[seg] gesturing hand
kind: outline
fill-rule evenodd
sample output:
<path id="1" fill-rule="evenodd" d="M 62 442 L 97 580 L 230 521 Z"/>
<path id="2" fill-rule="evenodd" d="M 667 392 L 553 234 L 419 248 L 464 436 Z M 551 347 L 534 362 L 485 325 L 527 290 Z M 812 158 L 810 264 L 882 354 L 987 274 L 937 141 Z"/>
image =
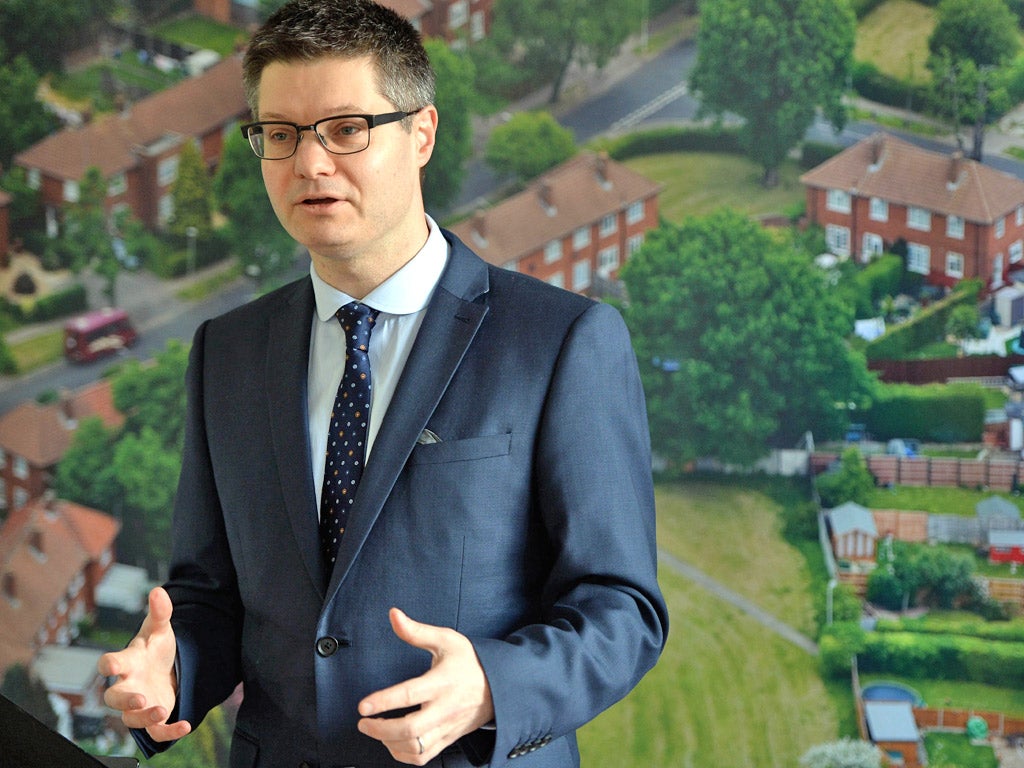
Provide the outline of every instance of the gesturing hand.
<path id="1" fill-rule="evenodd" d="M 431 669 L 424 674 L 369 695 L 358 705 L 361 718 L 357 726 L 361 732 L 382 742 L 396 760 L 413 765 L 424 765 L 461 737 L 476 730 L 494 718 L 493 702 L 485 674 L 468 638 L 452 629 L 415 622 L 397 608 L 391 608 L 389 616 L 394 633 L 406 643 L 429 652 L 432 657 Z M 397 719 L 372 717 L 381 713 L 418 706 L 417 710 Z"/>
<path id="2" fill-rule="evenodd" d="M 155 741 L 168 741 L 180 738 L 190 732 L 192 726 L 186 721 L 166 722 L 175 704 L 177 689 L 174 667 L 176 644 L 170 621 L 173 607 L 169 596 L 163 588 L 157 587 L 149 593 L 149 611 L 137 635 L 123 651 L 105 654 L 99 659 L 98 670 L 101 675 L 119 678 L 103 695 L 107 705 L 121 712 L 123 721 L 129 728 L 144 728 Z"/>

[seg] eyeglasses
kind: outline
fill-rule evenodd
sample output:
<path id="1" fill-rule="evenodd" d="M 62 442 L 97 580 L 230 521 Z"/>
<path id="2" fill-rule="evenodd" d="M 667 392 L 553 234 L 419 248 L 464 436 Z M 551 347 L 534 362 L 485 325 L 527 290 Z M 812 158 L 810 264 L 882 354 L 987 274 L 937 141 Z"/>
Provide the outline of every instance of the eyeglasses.
<path id="1" fill-rule="evenodd" d="M 352 114 L 327 117 L 308 125 L 299 125 L 291 122 L 263 121 L 241 125 L 242 134 L 248 141 L 253 151 L 259 158 L 269 160 L 281 160 L 289 158 L 296 152 L 304 131 L 312 131 L 326 150 L 334 154 L 343 155 L 361 152 L 369 146 L 371 128 L 398 121 L 422 111 L 418 109 L 411 111 L 401 111 L 374 115 Z"/>

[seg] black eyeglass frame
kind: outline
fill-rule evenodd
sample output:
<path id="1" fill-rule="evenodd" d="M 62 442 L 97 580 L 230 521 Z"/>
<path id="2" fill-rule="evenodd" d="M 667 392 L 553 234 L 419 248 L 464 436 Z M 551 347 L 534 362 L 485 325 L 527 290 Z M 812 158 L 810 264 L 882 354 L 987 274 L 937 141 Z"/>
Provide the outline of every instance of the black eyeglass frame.
<path id="1" fill-rule="evenodd" d="M 240 126 L 241 133 L 256 156 L 261 159 L 270 160 L 282 160 L 291 158 L 296 153 L 304 132 L 312 131 L 327 152 L 337 155 L 345 155 L 356 154 L 366 150 L 370 143 L 370 131 L 375 127 L 399 121 L 421 112 L 422 108 L 410 111 L 399 111 L 374 115 L 368 114 L 343 114 L 326 117 L 307 125 L 300 125 L 292 122 L 279 120 L 251 122 Z M 367 124 L 367 144 L 360 149 L 347 152 L 338 152 L 329 148 L 326 142 L 317 129 L 320 124 L 346 118 L 362 118 Z M 283 125 L 293 127 L 296 131 L 296 141 L 291 153 L 282 157 L 266 157 L 257 153 L 250 137 L 250 130 L 257 127 L 268 126 Z"/>

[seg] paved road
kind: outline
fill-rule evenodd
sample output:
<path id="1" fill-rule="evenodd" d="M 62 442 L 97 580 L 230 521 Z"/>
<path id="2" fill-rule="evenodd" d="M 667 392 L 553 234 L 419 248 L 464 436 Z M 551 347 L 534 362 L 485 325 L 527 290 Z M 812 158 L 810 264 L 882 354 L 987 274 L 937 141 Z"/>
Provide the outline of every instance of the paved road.
<path id="1" fill-rule="evenodd" d="M 815 642 L 738 594 L 716 581 L 700 570 L 682 561 L 663 550 L 658 551 L 659 562 L 680 575 L 693 581 L 713 594 L 738 608 L 786 640 L 813 655 L 818 655 L 818 648 Z"/>

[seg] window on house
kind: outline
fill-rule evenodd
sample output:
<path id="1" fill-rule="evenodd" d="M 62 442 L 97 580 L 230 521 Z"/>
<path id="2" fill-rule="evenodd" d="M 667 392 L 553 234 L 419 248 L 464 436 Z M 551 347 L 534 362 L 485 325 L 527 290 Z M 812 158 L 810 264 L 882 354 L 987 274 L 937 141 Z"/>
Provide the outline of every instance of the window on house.
<path id="1" fill-rule="evenodd" d="M 560 288 L 564 288 L 564 276 L 560 271 L 548 277 L 546 282 L 556 287 Z"/>
<path id="2" fill-rule="evenodd" d="M 947 224 L 946 233 L 948 237 L 959 239 L 964 239 L 965 228 L 964 219 L 961 217 L 951 215 L 947 217 Z"/>
<path id="3" fill-rule="evenodd" d="M 995 224 L 995 236 L 997 239 L 1002 238 L 1005 234 L 1005 229 L 1006 221 L 1005 217 L 1001 217 Z"/>
<path id="4" fill-rule="evenodd" d="M 449 29 L 457 29 L 466 24 L 469 19 L 469 5 L 468 0 L 460 0 L 457 2 L 453 2 L 449 7 L 448 21 Z"/>
<path id="5" fill-rule="evenodd" d="M 27 490 L 20 487 L 15 487 L 13 497 L 14 507 L 14 511 L 17 511 L 29 503 L 29 494 Z"/>
<path id="6" fill-rule="evenodd" d="M 598 273 L 605 276 L 619 267 L 619 250 L 617 246 L 613 246 L 601 250 L 598 255 Z"/>
<path id="7" fill-rule="evenodd" d="M 562 244 L 560 240 L 552 240 L 545 246 L 544 257 L 545 263 L 552 263 L 562 259 Z"/>
<path id="8" fill-rule="evenodd" d="M 946 256 L 946 275 L 955 278 L 962 278 L 964 274 L 964 257 L 961 253 L 948 252 Z"/>
<path id="9" fill-rule="evenodd" d="M 486 31 L 485 23 L 486 17 L 484 11 L 474 11 L 471 16 L 470 38 L 474 42 L 481 40 L 485 37 Z"/>
<path id="10" fill-rule="evenodd" d="M 179 156 L 174 156 L 163 159 L 158 163 L 157 178 L 158 184 L 162 187 L 169 186 L 177 179 L 179 160 Z"/>
<path id="11" fill-rule="evenodd" d="M 108 184 L 107 194 L 110 198 L 124 194 L 127 190 L 127 178 L 125 173 L 118 173 L 111 178 Z"/>
<path id="12" fill-rule="evenodd" d="M 909 243 L 907 249 L 907 270 L 916 273 L 926 275 L 930 274 L 930 247 L 915 243 Z"/>
<path id="13" fill-rule="evenodd" d="M 66 180 L 63 185 L 63 198 L 65 202 L 72 203 L 77 203 L 80 199 L 80 187 L 78 181 Z"/>
<path id="14" fill-rule="evenodd" d="M 645 239 L 643 234 L 638 234 L 628 238 L 627 243 L 627 257 L 631 256 L 641 248 Z"/>
<path id="15" fill-rule="evenodd" d="M 159 198 L 157 209 L 158 220 L 162 227 L 169 222 L 173 216 L 174 210 L 174 200 L 172 195 L 168 194 Z"/>
<path id="16" fill-rule="evenodd" d="M 27 479 L 29 475 L 29 465 L 26 458 L 22 456 L 15 456 L 13 460 L 13 473 L 16 478 L 23 480 Z"/>
<path id="17" fill-rule="evenodd" d="M 848 213 L 851 211 L 851 197 L 846 191 L 834 189 L 827 190 L 826 205 L 827 209 L 835 212 Z"/>
<path id="18" fill-rule="evenodd" d="M 876 256 L 881 255 L 884 251 L 884 244 L 883 239 L 880 235 L 872 233 L 865 233 L 863 237 L 862 250 L 862 260 L 867 261 Z"/>
<path id="19" fill-rule="evenodd" d="M 0 476 L 0 510 L 7 510 L 7 495 L 6 480 Z"/>
<path id="20" fill-rule="evenodd" d="M 2 449 L 0 449 L 0 470 L 6 468 L 7 461 L 6 458 L 6 452 Z"/>
<path id="21" fill-rule="evenodd" d="M 1016 210 L 1016 225 L 1020 226 L 1024 225 L 1024 206 L 1018 206 Z"/>
<path id="22" fill-rule="evenodd" d="M 645 211 L 643 201 L 636 201 L 628 206 L 626 218 L 627 224 L 635 224 L 643 220 Z"/>
<path id="23" fill-rule="evenodd" d="M 607 236 L 616 232 L 617 230 L 617 219 L 615 214 L 608 214 L 610 215 L 603 216 L 600 222 L 600 236 Z"/>
<path id="24" fill-rule="evenodd" d="M 889 214 L 887 201 L 881 198 L 874 197 L 870 198 L 869 216 L 871 220 L 880 221 L 888 221 Z"/>
<path id="25" fill-rule="evenodd" d="M 907 225 L 912 229 L 923 231 L 930 231 L 931 227 L 931 214 L 929 210 L 912 206 L 907 208 Z"/>
<path id="26" fill-rule="evenodd" d="M 582 260 L 574 263 L 573 268 L 573 290 L 578 291 L 583 290 L 589 287 L 591 283 L 591 265 L 589 260 Z"/>
<path id="27" fill-rule="evenodd" d="M 850 253 L 850 232 L 849 228 L 835 225 L 827 225 L 826 230 L 826 242 L 829 249 L 832 253 L 841 256 L 848 256 Z"/>
<path id="28" fill-rule="evenodd" d="M 26 178 L 26 183 L 31 189 L 38 190 L 41 186 L 41 174 L 38 168 L 32 168 L 27 171 Z"/>
<path id="29" fill-rule="evenodd" d="M 578 251 L 590 245 L 591 239 L 590 226 L 584 226 L 576 229 L 573 234 L 573 249 Z"/>
<path id="30" fill-rule="evenodd" d="M 1011 244 L 1008 250 L 1009 254 L 1009 259 L 1011 264 L 1017 263 L 1024 259 L 1024 241 L 1018 240 Z"/>

